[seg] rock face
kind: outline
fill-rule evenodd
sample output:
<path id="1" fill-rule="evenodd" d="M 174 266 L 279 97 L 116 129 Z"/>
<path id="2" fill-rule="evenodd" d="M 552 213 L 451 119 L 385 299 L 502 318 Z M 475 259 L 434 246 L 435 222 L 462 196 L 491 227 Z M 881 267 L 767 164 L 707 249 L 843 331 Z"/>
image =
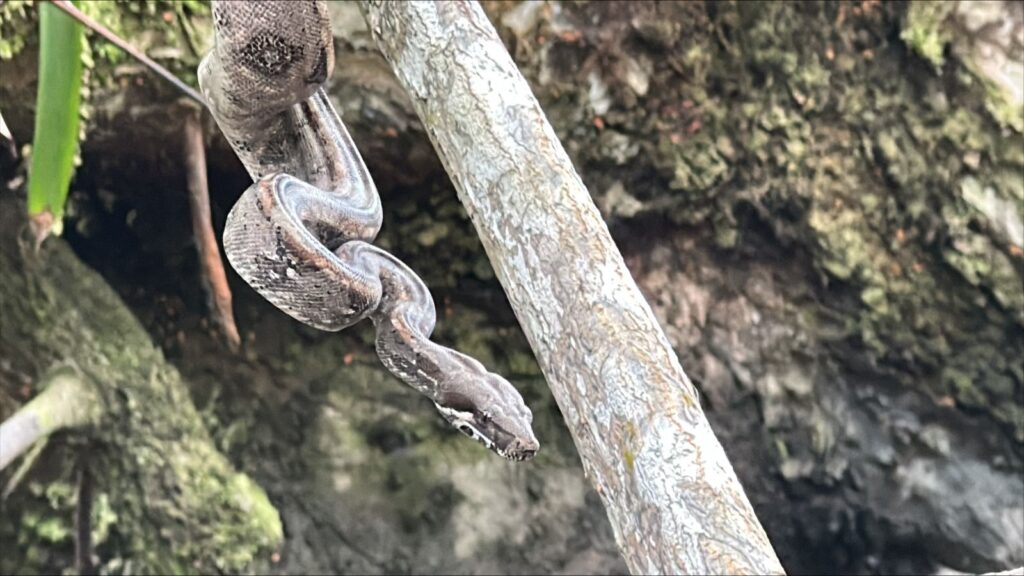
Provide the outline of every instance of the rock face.
<path id="1" fill-rule="evenodd" d="M 985 79 L 993 54 L 975 65 L 978 36 L 948 31 L 983 29 L 954 6 L 932 12 L 883 3 L 501 3 L 484 4 L 565 144 L 677 351 L 784 565 L 790 573 L 984 571 L 1024 564 L 1024 252 L 1022 226 L 1024 147 L 1020 111 Z M 279 553 L 259 566 L 281 572 L 596 573 L 623 572 L 604 513 L 581 472 L 571 441 L 481 248 L 401 90 L 375 51 L 354 6 L 333 6 L 338 59 L 331 90 L 380 188 L 386 213 L 380 244 L 416 267 L 438 298 L 438 336 L 510 377 L 534 410 L 543 450 L 536 461 L 522 466 L 502 462 L 447 428 L 426 401 L 388 376 L 375 362 L 368 325 L 329 336 L 295 324 L 232 278 L 244 352 L 231 358 L 206 326 L 179 162 L 170 147 L 146 144 L 178 139 L 170 97 L 135 71 L 111 73 L 131 90 L 96 89 L 66 236 L 75 251 L 115 287 L 188 382 L 219 450 L 264 488 L 280 513 L 286 540 Z M 20 75 L 0 90 L 0 108 L 17 138 L 30 140 L 30 109 L 6 102 L 31 102 L 31 38 L 21 55 L 0 65 Z M 218 227 L 246 181 L 240 167 L 211 128 L 211 190 Z M 64 567 L 69 557 L 69 534 L 47 541 L 38 529 L 28 545 L 3 546 L 27 568 Z M 96 552 L 109 567 L 129 557 L 110 522 Z M 46 501 L 46 494 L 25 488 L 10 498 L 13 514 Z M 195 22 L 196 51 L 173 56 L 184 68 L 202 51 L 204 15 L 182 13 Z"/>

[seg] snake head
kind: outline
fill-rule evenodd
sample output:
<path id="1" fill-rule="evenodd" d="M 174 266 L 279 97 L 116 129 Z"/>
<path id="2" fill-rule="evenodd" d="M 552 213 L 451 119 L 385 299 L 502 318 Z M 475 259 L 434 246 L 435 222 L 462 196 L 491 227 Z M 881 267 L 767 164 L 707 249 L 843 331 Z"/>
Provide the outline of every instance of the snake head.
<path id="1" fill-rule="evenodd" d="M 512 461 L 523 461 L 531 459 L 539 449 L 539 443 L 532 430 L 532 413 L 525 404 L 517 390 L 503 378 L 493 373 L 485 373 L 482 384 L 475 382 L 473 387 L 448 387 L 440 394 L 441 402 L 434 402 L 437 408 L 445 419 L 458 430 L 481 443 L 500 456 Z"/>

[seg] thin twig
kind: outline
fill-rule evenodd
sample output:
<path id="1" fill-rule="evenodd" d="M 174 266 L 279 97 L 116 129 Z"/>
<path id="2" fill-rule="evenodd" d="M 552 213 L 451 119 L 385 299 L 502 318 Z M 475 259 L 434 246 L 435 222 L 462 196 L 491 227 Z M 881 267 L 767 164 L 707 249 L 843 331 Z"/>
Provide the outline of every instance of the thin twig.
<path id="1" fill-rule="evenodd" d="M 92 499 L 92 478 L 88 468 L 88 458 L 87 454 L 79 458 L 78 467 L 77 500 L 75 514 L 75 565 L 77 574 L 81 576 L 90 576 L 96 573 L 92 563 L 91 517 Z"/>
<path id="2" fill-rule="evenodd" d="M 0 114 L 0 141 L 8 150 L 8 154 L 13 158 L 17 156 L 16 143 L 9 129 L 4 120 L 2 114 Z"/>
<path id="3" fill-rule="evenodd" d="M 198 110 L 188 110 L 185 114 L 184 133 L 184 160 L 191 213 L 193 233 L 199 255 L 201 276 L 210 302 L 211 313 L 231 349 L 236 352 L 240 345 L 240 338 L 232 312 L 232 298 L 216 237 L 212 225 L 206 169 L 206 158 Z"/>
<path id="4" fill-rule="evenodd" d="M 0 493 L 0 502 L 5 502 L 10 495 L 16 490 L 45 449 L 49 441 L 49 437 L 44 437 L 35 443 L 31 449 L 25 456 L 15 472 L 11 477 Z"/>
<path id="5" fill-rule="evenodd" d="M 50 0 L 52 4 L 63 11 L 76 20 L 123 50 L 152 71 L 174 85 L 179 90 L 189 97 L 205 107 L 205 100 L 198 92 L 140 51 L 102 25 L 96 22 L 83 13 L 67 0 Z"/>

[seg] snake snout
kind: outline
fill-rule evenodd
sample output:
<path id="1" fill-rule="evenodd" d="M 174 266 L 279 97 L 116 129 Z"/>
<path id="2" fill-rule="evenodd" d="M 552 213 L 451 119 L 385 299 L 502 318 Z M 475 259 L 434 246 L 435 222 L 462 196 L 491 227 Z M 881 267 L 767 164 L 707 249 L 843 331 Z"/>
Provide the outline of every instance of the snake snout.
<path id="1" fill-rule="evenodd" d="M 539 442 L 534 438 L 524 439 L 520 438 L 513 441 L 506 451 L 507 458 L 514 461 L 524 461 L 532 459 L 539 450 Z"/>

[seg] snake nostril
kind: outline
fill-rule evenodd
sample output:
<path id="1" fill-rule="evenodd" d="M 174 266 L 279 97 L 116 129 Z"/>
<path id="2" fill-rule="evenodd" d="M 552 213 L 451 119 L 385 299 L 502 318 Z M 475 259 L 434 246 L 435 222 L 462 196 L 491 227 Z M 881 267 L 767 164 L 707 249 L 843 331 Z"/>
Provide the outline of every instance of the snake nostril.
<path id="1" fill-rule="evenodd" d="M 326 47 L 322 47 L 318 55 L 316 63 L 310 76 L 306 78 L 306 83 L 318 85 L 326 81 L 328 76 L 328 55 Z"/>

